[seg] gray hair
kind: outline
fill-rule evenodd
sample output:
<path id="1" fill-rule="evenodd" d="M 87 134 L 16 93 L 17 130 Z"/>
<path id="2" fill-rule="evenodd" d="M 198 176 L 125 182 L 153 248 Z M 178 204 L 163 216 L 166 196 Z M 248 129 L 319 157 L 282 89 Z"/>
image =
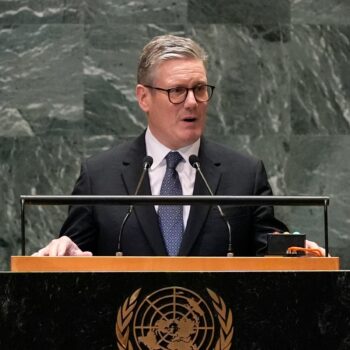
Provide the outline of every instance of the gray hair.
<path id="1" fill-rule="evenodd" d="M 202 47 L 191 39 L 172 35 L 155 36 L 142 50 L 139 60 L 137 76 L 137 82 L 140 84 L 152 84 L 152 81 L 155 69 L 159 64 L 167 60 L 189 58 L 201 60 L 205 66 L 207 59 L 207 55 Z"/>

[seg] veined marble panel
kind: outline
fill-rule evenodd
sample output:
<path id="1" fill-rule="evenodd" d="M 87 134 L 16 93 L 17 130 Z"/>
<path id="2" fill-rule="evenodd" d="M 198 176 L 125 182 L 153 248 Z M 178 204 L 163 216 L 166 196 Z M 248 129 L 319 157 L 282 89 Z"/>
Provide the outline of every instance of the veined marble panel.
<path id="1" fill-rule="evenodd" d="M 292 31 L 292 38 L 290 50 L 292 84 L 291 115 L 292 129 L 294 134 L 320 134 L 329 135 L 350 133 L 350 46 L 350 26 L 301 25 L 294 25 Z"/>
<path id="2" fill-rule="evenodd" d="M 117 137 L 116 135 L 93 135 L 84 137 L 84 159 L 88 158 L 97 154 L 103 151 L 105 151 L 120 143 L 130 140 L 132 137 L 125 136 L 121 136 Z M 72 186 L 71 192 L 73 188 Z"/>
<path id="3" fill-rule="evenodd" d="M 22 25 L 10 27 L 0 27 L 0 122 L 0 136 L 12 136 L 10 137 L 68 133 L 71 132 L 78 133 L 82 131 L 83 121 L 83 87 L 82 66 L 83 51 L 82 47 L 83 41 L 83 28 L 79 25 L 70 24 L 64 25 Z"/>
<path id="4" fill-rule="evenodd" d="M 20 195 L 49 195 L 70 194 L 80 169 L 80 163 L 84 156 L 83 152 L 84 146 L 82 139 L 78 137 L 63 137 L 9 138 L 0 138 L 1 145 L 0 150 L 0 220 L 1 224 L 0 231 L 0 269 L 5 269 L 8 265 L 10 256 L 20 254 L 21 245 L 20 224 L 20 208 L 19 201 Z M 67 208 L 60 206 L 29 206 L 26 212 L 27 253 L 32 253 L 37 249 L 48 243 L 51 239 L 56 237 L 67 212 Z"/>
<path id="5" fill-rule="evenodd" d="M 329 224 L 330 246 L 333 250 L 333 255 L 341 254 L 343 265 L 349 266 L 350 258 L 348 253 L 350 250 L 350 218 L 349 214 L 350 200 L 350 161 L 349 157 L 350 151 L 350 136 L 316 136 L 307 135 L 303 136 L 294 136 L 290 142 L 290 156 L 287 163 L 285 171 L 285 180 L 288 191 L 290 195 L 324 195 L 330 197 L 329 218 Z M 310 238 L 322 242 L 323 236 L 323 212 L 321 208 L 308 211 L 301 211 L 298 207 L 290 213 L 290 220 L 298 224 L 309 234 Z"/>
<path id="6" fill-rule="evenodd" d="M 347 0 L 291 0 L 291 17 L 293 23 L 326 24 L 332 24 L 336 25 L 345 24 L 350 24 L 350 2 Z"/>
<path id="7" fill-rule="evenodd" d="M 0 228 L 0 270 L 5 270 L 9 268 L 10 255 L 21 255 L 20 209 L 19 195 L 70 195 L 79 174 L 82 161 L 86 158 L 96 154 L 126 140 L 127 137 L 118 138 L 114 135 L 104 135 L 102 136 L 76 137 L 57 136 L 25 138 L 0 138 L 0 220 L 2 224 Z M 51 240 L 58 237 L 59 231 L 67 215 L 67 206 L 34 206 L 26 206 L 26 253 L 31 254 L 47 244 Z"/>
<path id="8" fill-rule="evenodd" d="M 0 24 L 24 24 L 47 23 L 78 23 L 82 22 L 83 7 L 84 1 L 82 0 L 72 0 L 68 1 L 62 0 L 0 0 Z"/>
<path id="9" fill-rule="evenodd" d="M 274 24 L 278 23 L 283 24 L 288 24 L 290 21 L 290 4 L 289 0 L 218 0 L 214 1 L 210 0 L 188 0 L 188 20 L 192 23 L 238 23 L 247 25 L 252 24 Z"/>
<path id="10" fill-rule="evenodd" d="M 110 0 L 85 0 L 85 23 L 100 23 L 106 25 L 113 25 L 123 23 L 131 23 L 135 24 L 142 23 L 153 23 L 157 24 L 162 23 L 166 24 L 173 23 L 185 23 L 187 19 L 187 0 L 179 0 L 175 1 L 171 0 L 164 0 L 160 1 L 156 0 L 140 0 L 136 1 L 126 0 L 120 0 L 116 1 Z"/>
<path id="11" fill-rule="evenodd" d="M 208 134 L 219 135 L 241 134 L 254 135 L 284 133 L 288 134 L 290 130 L 289 108 L 290 85 L 288 51 L 289 27 L 267 26 L 261 27 L 233 25 L 228 24 L 222 25 L 212 25 L 206 26 L 196 25 L 190 31 L 192 37 L 199 42 L 207 50 L 209 57 L 208 77 L 210 83 L 217 86 L 210 104 L 207 130 Z"/>

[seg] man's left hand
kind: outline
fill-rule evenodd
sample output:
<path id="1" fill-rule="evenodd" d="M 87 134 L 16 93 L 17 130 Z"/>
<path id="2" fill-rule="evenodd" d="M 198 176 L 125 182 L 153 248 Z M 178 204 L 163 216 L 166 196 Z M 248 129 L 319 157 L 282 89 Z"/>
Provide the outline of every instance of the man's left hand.
<path id="1" fill-rule="evenodd" d="M 307 240 L 305 242 L 305 248 L 310 249 L 318 249 L 321 253 L 324 258 L 325 256 L 325 249 L 321 247 L 315 242 Z M 305 253 L 307 254 L 305 255 L 313 255 L 311 254 Z"/>

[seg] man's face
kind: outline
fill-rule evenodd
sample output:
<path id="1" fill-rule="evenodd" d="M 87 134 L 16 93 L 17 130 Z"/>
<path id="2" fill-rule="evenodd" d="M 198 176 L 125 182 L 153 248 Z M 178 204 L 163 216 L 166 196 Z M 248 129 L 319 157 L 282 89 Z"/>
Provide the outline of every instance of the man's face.
<path id="1" fill-rule="evenodd" d="M 153 135 L 163 144 L 171 149 L 176 149 L 184 147 L 193 143 L 203 134 L 205 126 L 207 107 L 208 102 L 197 102 L 191 89 L 189 92 L 185 101 L 179 104 L 173 104 L 169 101 L 167 92 L 147 88 L 142 85 L 138 85 L 136 91 L 139 104 L 143 111 L 147 114 L 149 127 Z M 176 59 L 165 61 L 158 66 L 154 73 L 153 86 L 159 88 L 168 89 L 176 87 L 184 87 L 191 88 L 199 84 L 207 84 L 206 70 L 201 60 L 193 59 Z"/>

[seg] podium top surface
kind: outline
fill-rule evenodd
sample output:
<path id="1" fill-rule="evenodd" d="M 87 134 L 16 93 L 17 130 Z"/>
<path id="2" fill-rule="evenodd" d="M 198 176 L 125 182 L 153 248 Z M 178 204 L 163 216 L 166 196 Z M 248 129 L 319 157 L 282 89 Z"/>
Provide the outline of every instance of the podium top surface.
<path id="1" fill-rule="evenodd" d="M 117 272 L 206 272 L 253 271 L 335 271 L 339 270 L 339 257 L 230 257 L 133 257 L 67 257 L 45 257 L 11 256 L 11 271 L 14 272 Z"/>

